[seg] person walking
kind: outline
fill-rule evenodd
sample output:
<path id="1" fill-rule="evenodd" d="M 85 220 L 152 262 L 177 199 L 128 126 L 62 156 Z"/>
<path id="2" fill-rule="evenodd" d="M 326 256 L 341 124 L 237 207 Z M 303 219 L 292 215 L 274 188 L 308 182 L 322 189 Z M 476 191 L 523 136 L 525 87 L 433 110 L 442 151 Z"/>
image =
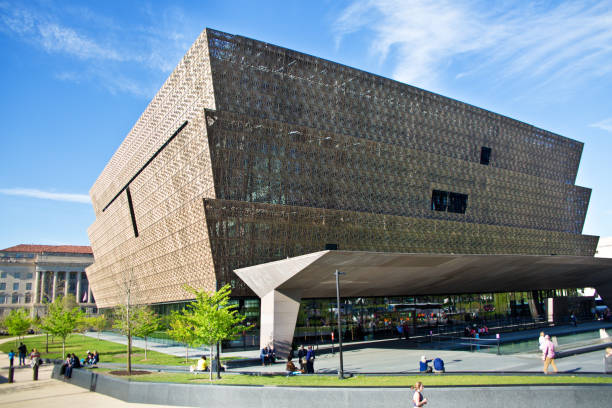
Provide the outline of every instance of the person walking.
<path id="1" fill-rule="evenodd" d="M 548 369 L 549 365 L 552 365 L 554 372 L 557 373 L 558 371 L 554 360 L 555 356 L 554 345 L 551 340 L 549 335 L 545 335 L 545 341 L 543 351 L 542 359 L 544 362 L 543 368 L 544 374 L 548 374 Z"/>
<path id="2" fill-rule="evenodd" d="M 26 364 L 25 361 L 27 352 L 27 348 L 23 342 L 21 342 L 19 348 L 18 346 L 19 364 L 20 366 Z"/>
<path id="3" fill-rule="evenodd" d="M 312 346 L 308 346 L 308 350 L 306 355 L 306 359 L 307 373 L 310 374 L 314 374 L 314 368 L 315 352 L 312 348 Z"/>
<path id="4" fill-rule="evenodd" d="M 427 398 L 423 396 L 422 392 L 424 388 L 424 387 L 422 383 L 423 382 L 417 381 L 414 387 L 410 387 L 416 392 L 414 392 L 413 397 L 413 401 L 414 407 L 421 407 L 427 404 L 428 402 Z"/>

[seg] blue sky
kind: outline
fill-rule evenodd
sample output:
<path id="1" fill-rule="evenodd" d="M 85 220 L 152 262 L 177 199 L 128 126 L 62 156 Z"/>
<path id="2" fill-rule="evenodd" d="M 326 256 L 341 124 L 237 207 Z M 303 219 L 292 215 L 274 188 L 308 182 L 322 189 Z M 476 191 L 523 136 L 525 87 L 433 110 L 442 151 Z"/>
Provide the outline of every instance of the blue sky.
<path id="1" fill-rule="evenodd" d="M 87 194 L 96 178 L 149 102 L 199 33 L 206 27 L 255 38 L 409 83 L 534 125 L 586 143 L 576 184 L 594 189 L 583 233 L 612 237 L 612 1 L 411 1 L 407 0 L 355 1 L 110 1 L 0 1 L 0 47 L 1 52 L 0 133 L 3 147 L 0 163 L 0 249 L 21 243 L 89 245 L 86 230 L 94 218 Z"/>

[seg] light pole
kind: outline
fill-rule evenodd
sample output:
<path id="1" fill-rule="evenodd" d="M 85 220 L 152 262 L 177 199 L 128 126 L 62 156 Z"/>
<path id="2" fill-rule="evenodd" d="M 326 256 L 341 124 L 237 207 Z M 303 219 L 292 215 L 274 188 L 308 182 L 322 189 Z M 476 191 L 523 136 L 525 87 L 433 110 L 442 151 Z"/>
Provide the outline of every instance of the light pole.
<path id="1" fill-rule="evenodd" d="M 339 275 L 344 275 L 346 274 L 336 270 L 334 274 L 336 278 L 337 305 L 338 327 L 339 355 L 340 362 L 339 369 L 339 374 L 338 372 L 339 379 L 344 379 L 343 366 L 342 341 L 342 331 L 341 320 L 340 305 L 339 282 Z"/>

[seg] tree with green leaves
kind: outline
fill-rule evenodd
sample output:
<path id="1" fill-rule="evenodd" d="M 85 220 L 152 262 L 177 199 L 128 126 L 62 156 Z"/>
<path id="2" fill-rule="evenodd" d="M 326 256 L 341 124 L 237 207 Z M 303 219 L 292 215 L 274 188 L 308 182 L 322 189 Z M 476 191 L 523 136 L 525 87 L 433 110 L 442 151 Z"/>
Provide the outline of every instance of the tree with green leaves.
<path id="1" fill-rule="evenodd" d="M 4 321 L 4 325 L 6 326 L 9 335 L 17 337 L 16 341 L 25 335 L 28 331 L 32 325 L 32 321 L 29 316 L 27 311 L 24 309 L 12 309 Z"/>
<path id="2" fill-rule="evenodd" d="M 194 329 L 192 325 L 185 317 L 183 313 L 174 310 L 171 315 L 172 317 L 167 332 L 169 336 L 177 342 L 185 344 L 186 348 L 186 355 L 185 362 L 188 363 L 189 347 L 191 346 L 196 347 L 202 343 L 198 344 L 194 334 Z"/>
<path id="3" fill-rule="evenodd" d="M 85 339 L 85 334 L 91 327 L 91 318 L 84 315 L 81 315 L 80 319 L 77 321 L 77 325 L 75 331 L 75 332 L 80 333 Z"/>
<path id="4" fill-rule="evenodd" d="M 74 306 L 76 302 L 71 294 L 66 297 L 58 297 L 49 305 L 47 314 L 42 320 L 40 327 L 45 332 L 62 339 L 62 359 L 65 359 L 65 344 L 67 336 L 77 329 L 78 322 L 82 319 L 83 313 L 79 307 Z"/>
<path id="5" fill-rule="evenodd" d="M 145 342 L 145 360 L 147 360 L 147 349 L 148 347 L 147 340 L 149 336 L 160 328 L 160 318 L 151 308 L 147 307 L 139 307 L 135 312 L 133 317 L 135 322 L 133 333 L 136 336 L 144 338 Z"/>
<path id="6" fill-rule="evenodd" d="M 203 345 L 210 345 L 210 350 L 211 363 L 210 380 L 212 380 L 212 346 L 224 340 L 230 339 L 247 329 L 243 322 L 246 318 L 237 312 L 237 304 L 230 304 L 230 295 L 231 289 L 230 285 L 225 285 L 217 291 L 211 293 L 190 287 L 185 287 L 188 291 L 195 295 L 195 300 L 187 305 L 180 318 L 183 322 L 183 327 L 191 328 L 193 338 L 190 345 L 197 347 Z M 217 352 L 217 378 L 220 378 L 220 369 L 219 356 Z"/>
<path id="7" fill-rule="evenodd" d="M 102 314 L 90 318 L 91 326 L 92 327 L 96 330 L 97 334 L 97 338 L 99 341 L 100 337 L 100 333 L 108 326 L 108 320 L 106 316 Z"/>

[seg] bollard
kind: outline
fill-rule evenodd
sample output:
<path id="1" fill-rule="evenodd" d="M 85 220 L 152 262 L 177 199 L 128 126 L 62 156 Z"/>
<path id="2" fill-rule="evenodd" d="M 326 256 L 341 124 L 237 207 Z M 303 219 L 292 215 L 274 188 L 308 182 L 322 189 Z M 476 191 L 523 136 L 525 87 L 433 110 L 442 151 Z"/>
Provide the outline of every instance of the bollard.
<path id="1" fill-rule="evenodd" d="M 8 377 L 8 383 L 13 383 L 14 381 L 14 367 L 12 364 L 9 368 Z"/>
<path id="2" fill-rule="evenodd" d="M 33 380 L 36 381 L 38 380 L 38 376 L 39 364 L 34 364 L 33 369 Z"/>

